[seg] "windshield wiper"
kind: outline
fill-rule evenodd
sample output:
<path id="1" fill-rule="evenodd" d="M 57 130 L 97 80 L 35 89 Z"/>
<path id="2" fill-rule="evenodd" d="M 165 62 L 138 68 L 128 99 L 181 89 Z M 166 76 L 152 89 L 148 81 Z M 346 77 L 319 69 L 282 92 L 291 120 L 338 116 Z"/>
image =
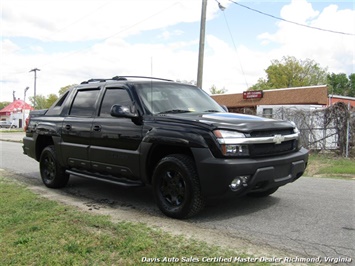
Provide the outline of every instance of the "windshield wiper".
<path id="1" fill-rule="evenodd" d="M 165 111 L 158 113 L 160 114 L 175 113 L 183 113 L 192 112 L 189 110 L 177 109 L 173 109 L 171 110 Z"/>
<path id="2" fill-rule="evenodd" d="M 207 110 L 203 112 L 219 112 L 221 111 L 210 109 L 212 110 Z"/>

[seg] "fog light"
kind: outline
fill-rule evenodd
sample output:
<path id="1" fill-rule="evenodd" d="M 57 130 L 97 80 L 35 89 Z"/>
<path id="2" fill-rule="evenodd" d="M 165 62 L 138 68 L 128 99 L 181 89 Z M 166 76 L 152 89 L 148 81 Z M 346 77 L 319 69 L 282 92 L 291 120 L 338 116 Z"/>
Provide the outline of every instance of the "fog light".
<path id="1" fill-rule="evenodd" d="M 240 189 L 242 187 L 247 187 L 248 185 L 247 183 L 250 176 L 240 176 L 236 177 L 236 178 L 232 180 L 231 184 L 229 186 L 232 191 L 236 191 Z"/>
<path id="2" fill-rule="evenodd" d="M 238 177 L 240 178 L 243 184 L 243 186 L 247 186 L 247 182 L 248 182 L 250 176 L 242 176 Z"/>
<path id="3" fill-rule="evenodd" d="M 234 191 L 238 190 L 238 189 L 241 185 L 242 184 L 242 180 L 240 178 L 236 178 L 231 182 L 230 187 L 232 191 Z"/>

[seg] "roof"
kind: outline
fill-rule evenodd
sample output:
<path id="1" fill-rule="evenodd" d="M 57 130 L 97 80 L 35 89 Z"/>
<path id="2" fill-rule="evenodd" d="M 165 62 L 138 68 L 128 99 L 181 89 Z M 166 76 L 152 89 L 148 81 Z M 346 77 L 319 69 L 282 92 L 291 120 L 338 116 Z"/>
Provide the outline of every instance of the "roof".
<path id="1" fill-rule="evenodd" d="M 6 115 L 7 113 L 11 113 L 16 111 L 29 110 L 33 110 L 33 107 L 22 100 L 16 100 L 14 101 L 2 109 L 0 111 L 0 115 Z"/>
<path id="2" fill-rule="evenodd" d="M 329 95 L 329 104 L 331 105 L 337 102 L 343 102 L 347 104 L 349 104 L 353 107 L 355 107 L 355 97 L 344 96 L 334 95 Z"/>
<path id="3" fill-rule="evenodd" d="M 263 91 L 263 98 L 243 99 L 243 93 L 228 94 L 212 95 L 212 96 L 219 104 L 224 105 L 230 108 L 233 107 L 252 107 L 260 105 L 298 105 L 303 104 L 328 105 L 328 89 L 326 85 L 322 85 L 318 86 L 301 87 L 293 88 L 288 88 L 271 90 L 267 90 Z"/>

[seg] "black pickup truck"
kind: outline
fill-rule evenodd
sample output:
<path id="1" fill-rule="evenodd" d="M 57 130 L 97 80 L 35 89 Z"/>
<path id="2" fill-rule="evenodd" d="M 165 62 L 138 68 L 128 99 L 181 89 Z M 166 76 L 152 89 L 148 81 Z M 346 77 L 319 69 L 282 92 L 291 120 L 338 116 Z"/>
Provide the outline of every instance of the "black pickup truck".
<path id="1" fill-rule="evenodd" d="M 198 213 L 204 206 L 205 199 L 227 195 L 264 197 L 274 193 L 279 187 L 296 180 L 304 173 L 308 159 L 308 151 L 300 146 L 299 131 L 293 123 L 234 113 L 229 113 L 202 90 L 196 86 L 155 78 L 117 76 L 111 79 L 94 79 L 86 81 L 66 92 L 47 110 L 39 110 L 31 112 L 23 142 L 23 150 L 25 154 L 39 161 L 41 178 L 46 186 L 52 188 L 64 187 L 68 182 L 70 174 L 129 187 L 152 185 L 158 207 L 166 216 L 182 219 Z"/>

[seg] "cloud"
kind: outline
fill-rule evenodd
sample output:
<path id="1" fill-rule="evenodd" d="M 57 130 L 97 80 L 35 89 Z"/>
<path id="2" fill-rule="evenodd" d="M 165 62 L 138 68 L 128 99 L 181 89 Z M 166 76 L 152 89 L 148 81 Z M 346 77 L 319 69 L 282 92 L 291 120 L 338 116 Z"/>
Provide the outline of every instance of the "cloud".
<path id="1" fill-rule="evenodd" d="M 282 8 L 280 12 L 281 18 L 287 19 L 291 21 L 299 23 L 306 24 L 309 19 L 315 18 L 319 15 L 319 11 L 314 10 L 311 3 L 310 3 L 305 0 L 292 0 L 291 4 L 286 5 Z"/>
<path id="2" fill-rule="evenodd" d="M 3 36 L 17 36 L 28 37 L 44 41 L 76 41 L 104 39 L 115 34 L 120 34 L 121 38 L 132 34 L 137 34 L 143 31 L 156 29 L 173 25 L 184 22 L 194 22 L 200 20 L 201 1 L 155 0 L 135 0 L 131 1 L 127 0 L 106 1 L 88 0 L 84 1 L 80 0 L 71 1 L 67 0 L 62 1 L 56 0 L 49 1 L 37 0 L 26 1 L 12 0 L 3 0 L 3 16 L 1 28 Z M 210 5 L 208 11 L 208 19 L 212 19 L 218 8 L 214 5 Z"/>
<path id="3" fill-rule="evenodd" d="M 272 59 L 281 59 L 282 56 L 292 55 L 300 59 L 312 59 L 319 63 L 322 67 L 328 67 L 331 72 L 339 73 L 341 72 L 349 74 L 354 72 L 354 56 L 355 36 L 338 34 L 299 26 L 285 21 L 281 21 L 277 23 L 279 28 L 274 32 L 266 32 L 258 36 L 263 45 L 278 45 L 266 54 Z M 347 33 L 355 34 L 355 10 L 345 9 L 340 11 L 337 5 L 331 4 L 320 11 L 314 10 L 312 5 L 304 0 L 293 0 L 290 4 L 283 7 L 280 12 L 281 18 L 287 20 L 318 28 Z"/>
<path id="4" fill-rule="evenodd" d="M 108 78 L 118 75 L 150 75 L 177 80 L 196 80 L 199 36 L 199 24 L 201 13 L 201 0 L 132 0 L 98 1 L 67 0 L 38 1 L 2 0 L 3 10 L 0 26 L 2 32 L 0 73 L 1 95 L 0 101 L 11 100 L 14 89 L 18 98 L 22 96 L 25 87 L 30 86 L 29 96 L 33 90 L 33 72 L 28 72 L 34 68 L 39 68 L 37 83 L 37 94 L 46 95 L 57 92 L 62 87 L 92 78 Z M 224 23 L 222 14 L 215 2 L 209 0 L 208 5 L 203 88 L 207 91 L 213 84 L 220 88 L 225 88 L 230 92 L 242 92 L 266 74 L 264 70 L 270 65 L 272 59 L 280 59 L 284 56 L 291 55 L 303 60 L 307 58 L 313 59 L 323 67 L 328 66 L 331 72 L 353 73 L 355 37 L 314 30 L 275 20 L 276 29 L 269 29 L 255 38 L 253 47 L 246 45 L 251 40 L 240 40 L 236 47 L 228 40 L 222 38 L 218 31 L 208 27 L 210 22 L 220 20 Z M 282 18 L 311 26 L 346 32 L 355 33 L 354 10 L 348 9 L 341 9 L 335 4 L 329 4 L 322 10 L 316 10 L 312 4 L 304 0 L 296 0 L 284 5 L 279 11 Z M 227 8 L 231 1 L 219 1 Z M 230 23 L 232 33 L 235 25 Z"/>

